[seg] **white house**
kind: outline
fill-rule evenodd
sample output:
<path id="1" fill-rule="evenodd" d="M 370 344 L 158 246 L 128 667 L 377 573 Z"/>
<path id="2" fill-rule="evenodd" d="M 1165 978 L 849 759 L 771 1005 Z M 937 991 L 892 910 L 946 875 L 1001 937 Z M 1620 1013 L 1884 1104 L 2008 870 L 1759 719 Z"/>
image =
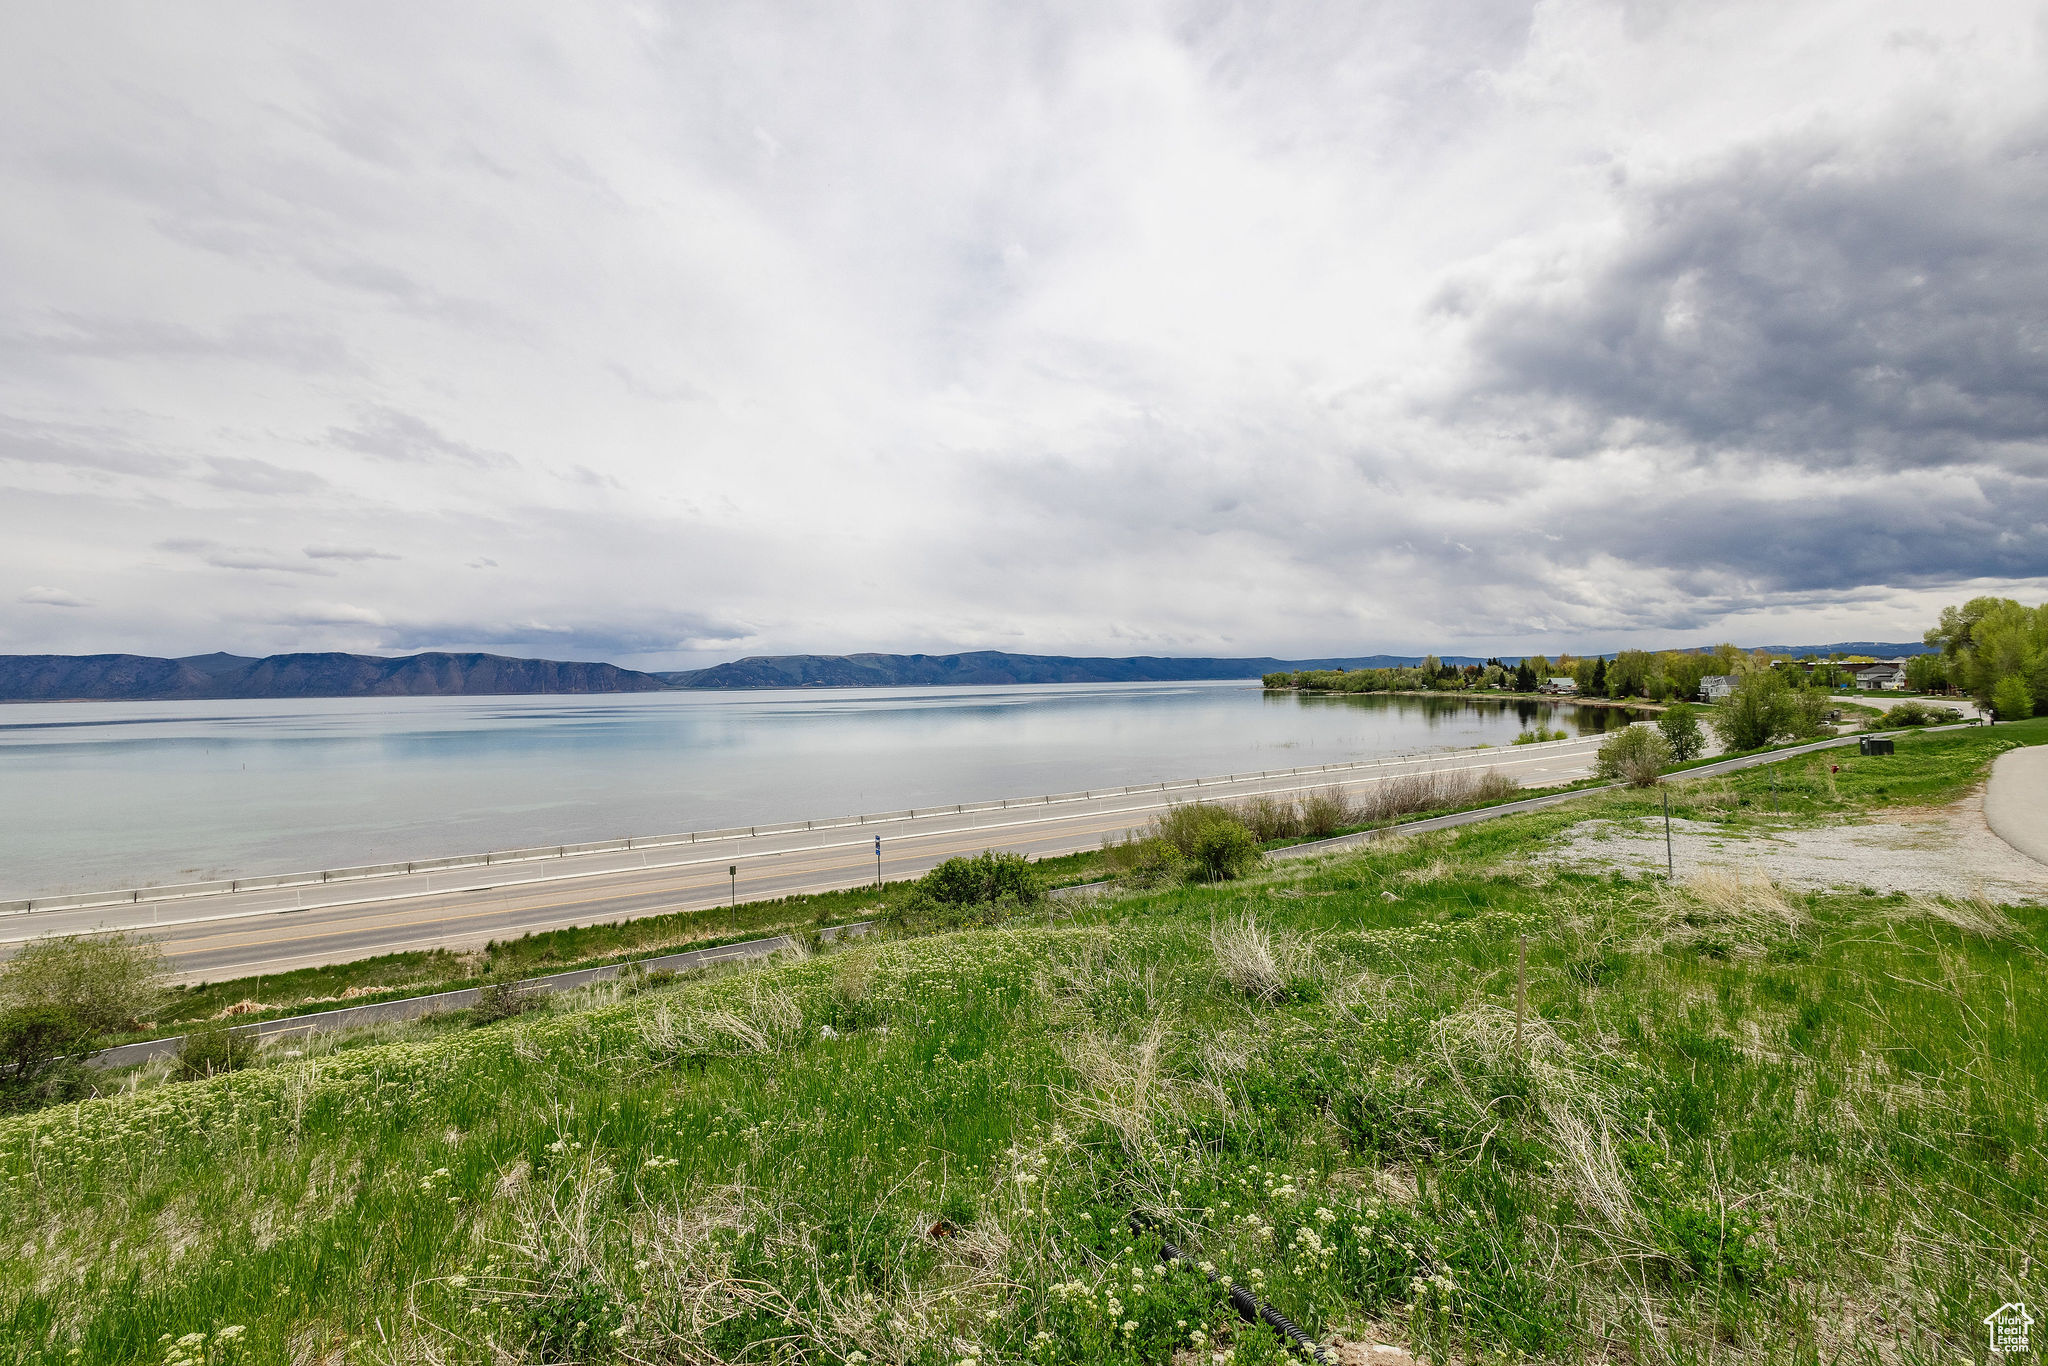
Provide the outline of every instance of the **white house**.
<path id="1" fill-rule="evenodd" d="M 1904 690 L 1907 685 L 1903 659 L 1851 666 L 1848 670 L 1857 688 L 1865 690 Z"/>
<path id="2" fill-rule="evenodd" d="M 1579 688 L 1573 677 L 1549 677 L 1540 684 L 1538 689 L 1539 693 L 1558 694 L 1576 694 Z"/>
<path id="3" fill-rule="evenodd" d="M 1698 698 L 1704 702 L 1714 701 L 1729 696 L 1733 690 L 1738 678 L 1732 675 L 1709 675 L 1702 678 L 1699 685 Z"/>

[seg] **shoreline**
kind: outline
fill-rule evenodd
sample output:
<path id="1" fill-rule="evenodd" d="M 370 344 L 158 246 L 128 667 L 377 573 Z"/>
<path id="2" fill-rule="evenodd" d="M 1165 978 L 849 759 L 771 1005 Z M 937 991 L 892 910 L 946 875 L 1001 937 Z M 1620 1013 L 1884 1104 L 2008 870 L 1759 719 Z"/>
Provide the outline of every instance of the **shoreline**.
<path id="1" fill-rule="evenodd" d="M 1263 690 L 1270 693 L 1292 693 L 1305 696 L 1345 696 L 1378 697 L 1394 696 L 1502 701 L 1532 701 L 1606 708 L 1629 708 L 1653 711 L 1663 711 L 1670 703 L 1638 698 L 1618 699 L 1573 695 L 1509 692 L 1485 692 L 1469 690 L 1362 690 L 1354 692 L 1348 690 L 1291 686 L 1279 687 L 1267 686 Z M 1697 706 L 1709 704 L 1692 703 Z"/>

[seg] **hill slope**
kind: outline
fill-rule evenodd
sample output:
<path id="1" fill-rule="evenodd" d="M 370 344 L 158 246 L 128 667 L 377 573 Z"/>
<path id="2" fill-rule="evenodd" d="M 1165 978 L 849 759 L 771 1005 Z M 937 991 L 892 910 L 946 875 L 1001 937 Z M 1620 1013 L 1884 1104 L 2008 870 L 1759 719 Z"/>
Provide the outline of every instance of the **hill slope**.
<path id="1" fill-rule="evenodd" d="M 673 686 L 689 688 L 764 688 L 1134 682 L 1256 678 L 1267 672 L 1316 668 L 1388 667 L 1418 662 L 1418 657 L 1385 655 L 1288 661 L 1272 658 L 1067 657 L 977 651 L 942 655 L 908 654 L 803 655 L 752 657 L 699 670 L 661 674 Z M 1449 659 L 1460 664 L 1480 661 L 1462 656 Z"/>

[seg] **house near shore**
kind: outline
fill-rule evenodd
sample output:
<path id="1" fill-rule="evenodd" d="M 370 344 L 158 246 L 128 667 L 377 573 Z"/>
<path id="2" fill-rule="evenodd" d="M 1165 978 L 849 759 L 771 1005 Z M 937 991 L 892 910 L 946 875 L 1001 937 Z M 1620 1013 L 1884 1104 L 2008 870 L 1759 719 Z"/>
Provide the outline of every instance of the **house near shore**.
<path id="1" fill-rule="evenodd" d="M 1853 666 L 1848 671 L 1859 690 L 1903 690 L 1908 686 L 1904 660 L 1891 660 Z"/>
<path id="2" fill-rule="evenodd" d="M 1538 693 L 1562 695 L 1578 693 L 1578 686 L 1575 679 L 1570 677 L 1551 677 L 1544 680 L 1538 687 Z"/>
<path id="3" fill-rule="evenodd" d="M 1730 695 L 1734 689 L 1738 676 L 1730 675 L 1709 675 L 1701 678 L 1698 691 L 1698 699 L 1703 702 L 1717 701 Z"/>

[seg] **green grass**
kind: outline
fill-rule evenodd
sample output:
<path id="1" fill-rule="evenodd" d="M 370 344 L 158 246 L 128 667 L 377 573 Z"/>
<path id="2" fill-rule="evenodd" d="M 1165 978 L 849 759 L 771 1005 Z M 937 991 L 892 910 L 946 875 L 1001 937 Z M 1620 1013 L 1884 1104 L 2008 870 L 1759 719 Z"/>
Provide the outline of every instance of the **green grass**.
<path id="1" fill-rule="evenodd" d="M 485 1029 L 436 1025 L 417 1037 L 0 1120 L 0 1359 L 33 1362 L 297 1361 L 956 1362 L 1205 1362 L 1278 1360 L 1275 1340 L 1243 1326 L 1195 1270 L 1154 1271 L 1155 1234 L 1131 1231 L 1136 1212 L 1315 1332 L 1397 1337 L 1431 1361 L 1920 1362 L 1982 1360 L 1980 1318 L 2006 1300 L 2047 1301 L 2048 911 L 1864 896 L 1769 894 L 1780 911 L 1652 882 L 1545 870 L 1532 857 L 1577 820 L 1648 814 L 1660 794 L 1617 791 L 1551 810 L 1274 868 L 1244 883 L 1111 895 L 1014 928 L 864 944 L 802 962 L 579 999 Z M 1780 767 L 1781 824 L 1954 798 L 2009 744 L 2048 740 L 2045 722 L 1901 738 L 1894 757 L 1819 756 Z M 1675 806 L 1736 833 L 1770 824 L 1766 771 L 1674 784 Z M 1516 949 L 1527 936 L 1528 1019 L 1515 1030 Z"/>

